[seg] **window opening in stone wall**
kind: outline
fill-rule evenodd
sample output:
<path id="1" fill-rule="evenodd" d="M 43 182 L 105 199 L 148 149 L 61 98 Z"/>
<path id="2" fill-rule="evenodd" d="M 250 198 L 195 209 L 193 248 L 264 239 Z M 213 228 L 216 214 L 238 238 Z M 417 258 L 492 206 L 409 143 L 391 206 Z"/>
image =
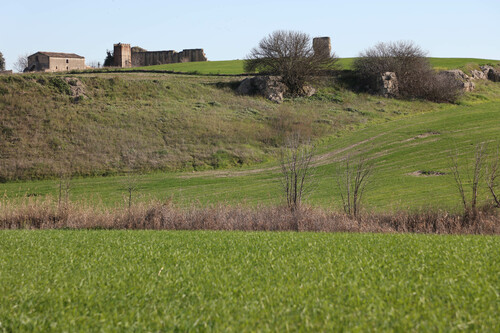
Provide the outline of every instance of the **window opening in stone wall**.
<path id="1" fill-rule="evenodd" d="M 70 60 L 66 59 L 66 63 L 69 63 L 69 61 Z"/>

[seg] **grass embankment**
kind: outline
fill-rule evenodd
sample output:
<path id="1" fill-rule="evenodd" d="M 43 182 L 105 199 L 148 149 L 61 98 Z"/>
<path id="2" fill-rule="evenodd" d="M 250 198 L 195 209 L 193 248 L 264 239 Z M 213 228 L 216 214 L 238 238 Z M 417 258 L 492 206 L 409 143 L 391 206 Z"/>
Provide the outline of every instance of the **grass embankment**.
<path id="1" fill-rule="evenodd" d="M 268 331 L 448 331 L 462 330 L 495 332 L 500 329 L 500 306 L 498 301 L 500 280 L 500 237 L 351 234 L 269 233 L 111 231 L 67 231 L 4 231 L 0 233 L 0 328 L 7 331 L 157 331 L 161 330 Z"/>
<path id="2" fill-rule="evenodd" d="M 225 74 L 232 75 L 245 73 L 243 65 L 244 61 L 242 60 L 230 60 L 228 61 L 218 61 L 196 62 L 181 63 L 160 65 L 133 68 L 130 70 L 155 70 L 181 72 L 188 73 L 211 74 Z M 487 64 L 492 65 L 499 64 L 500 60 L 481 59 L 473 58 L 429 58 L 430 61 L 433 67 L 440 70 L 453 69 L 462 69 L 466 70 L 473 66 L 478 66 Z M 338 62 L 339 69 L 352 69 L 352 64 L 355 58 L 340 58 Z"/>
<path id="3" fill-rule="evenodd" d="M 381 211 L 426 208 L 455 210 L 459 204 L 459 199 L 453 178 L 449 172 L 450 156 L 458 149 L 462 171 L 466 173 L 466 164 L 472 162 L 474 144 L 485 141 L 490 143 L 491 150 L 500 139 L 500 124 L 497 120 L 500 114 L 500 87 L 498 83 L 484 82 L 477 84 L 476 92 L 466 95 L 458 105 L 438 104 L 389 100 L 367 95 L 357 95 L 345 93 L 343 103 L 323 103 L 331 108 L 324 115 L 358 119 L 352 122 L 352 130 L 321 139 L 318 151 L 319 159 L 315 162 L 317 179 L 316 189 L 306 202 L 327 207 L 340 207 L 339 193 L 333 177 L 340 160 L 349 154 L 355 156 L 362 154 L 376 163 L 376 168 L 364 201 L 364 207 Z M 134 194 L 134 200 L 147 201 L 154 199 L 164 200 L 171 197 L 176 204 L 187 205 L 196 202 L 203 204 L 218 202 L 256 204 L 281 203 L 281 196 L 278 171 L 272 163 L 257 167 L 196 173 L 153 173 L 137 177 L 137 190 Z M 71 181 L 71 199 L 98 202 L 102 200 L 106 205 L 113 205 L 125 201 L 127 177 L 75 179 Z M 28 195 L 35 196 L 51 195 L 57 197 L 58 180 L 1 184 L 0 189 L 11 197 Z M 299 109 L 310 110 L 321 104 L 304 98 L 290 103 Z M 488 197 L 483 184 L 479 199 L 483 200 Z M 441 176 L 425 176 L 426 172 L 437 172 Z M 368 124 L 358 124 L 361 119 L 369 120 Z"/>
<path id="4" fill-rule="evenodd" d="M 374 121 L 382 121 L 406 114 L 434 108 L 433 103 L 419 102 L 387 101 L 384 114 L 378 111 L 382 98 L 356 94 L 327 86 L 315 97 L 288 101 L 281 106 L 259 97 L 239 96 L 231 88 L 236 81 L 230 78 L 122 73 L 72 76 L 83 83 L 86 97 L 76 101 L 70 96 L 70 86 L 61 79 L 61 75 L 0 76 L 0 176 L 0 180 L 33 179 L 56 177 L 62 172 L 77 175 L 110 175 L 129 170 L 142 171 L 165 170 L 202 170 L 244 166 L 269 161 L 287 133 L 297 131 L 317 139 L 326 137 L 348 127 L 353 128 Z"/>

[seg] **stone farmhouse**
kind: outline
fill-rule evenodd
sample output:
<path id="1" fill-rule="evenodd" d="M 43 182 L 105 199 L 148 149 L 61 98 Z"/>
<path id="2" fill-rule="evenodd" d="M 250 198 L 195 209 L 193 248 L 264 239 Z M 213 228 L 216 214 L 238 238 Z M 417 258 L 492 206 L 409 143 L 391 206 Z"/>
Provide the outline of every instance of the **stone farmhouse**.
<path id="1" fill-rule="evenodd" d="M 175 63 L 190 62 L 203 61 L 207 61 L 207 59 L 203 49 L 185 49 L 181 52 L 177 52 L 172 50 L 164 51 L 133 51 L 130 44 L 125 44 L 119 43 L 114 45 L 114 49 L 113 58 L 114 56 L 113 66 L 126 68 Z"/>
<path id="2" fill-rule="evenodd" d="M 85 58 L 79 55 L 72 53 L 43 52 L 40 51 L 34 54 L 33 54 L 28 57 L 28 64 L 27 71 L 59 72 L 62 71 L 77 70 L 86 69 Z"/>

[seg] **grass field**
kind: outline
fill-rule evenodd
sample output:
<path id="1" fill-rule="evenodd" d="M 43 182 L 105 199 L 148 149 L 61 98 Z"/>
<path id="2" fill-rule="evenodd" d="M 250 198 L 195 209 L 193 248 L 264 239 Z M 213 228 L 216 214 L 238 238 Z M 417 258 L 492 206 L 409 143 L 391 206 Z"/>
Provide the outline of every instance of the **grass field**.
<path id="1" fill-rule="evenodd" d="M 230 60 L 226 61 L 217 61 L 182 63 L 161 65 L 142 67 L 133 68 L 133 70 L 159 70 L 181 72 L 191 73 L 195 72 L 201 74 L 240 74 L 244 73 L 243 64 L 243 60 Z M 429 58 L 432 65 L 437 69 L 466 69 L 468 65 L 473 64 L 476 66 L 488 64 L 494 65 L 500 63 L 500 60 L 481 59 L 473 58 Z M 352 69 L 352 63 L 355 58 L 340 58 L 338 64 L 341 69 Z"/>
<path id="2" fill-rule="evenodd" d="M 0 239 L 0 331 L 12 332 L 81 331 L 200 331 L 401 331 L 500 331 L 500 237 L 351 234 L 204 232 L 96 231 L 62 231 L 1 231 Z"/>
<path id="3" fill-rule="evenodd" d="M 428 102 L 387 100 L 381 97 L 355 94 L 349 91 L 332 87 L 331 82 L 326 82 L 317 95 L 303 99 L 291 99 L 280 105 L 258 97 L 237 95 L 231 87 L 240 79 L 229 77 L 205 77 L 190 75 L 139 73 L 104 73 L 74 76 L 85 88 L 85 98 L 76 100 L 69 96 L 70 86 L 58 75 L 44 74 L 0 77 L 0 182 L 23 179 L 28 180 L 57 177 L 63 172 L 69 172 L 74 176 L 111 175 L 129 171 L 195 171 L 252 165 L 272 160 L 275 151 L 288 133 L 298 131 L 315 139 L 323 138 L 347 128 L 353 128 L 435 108 L 435 104 Z M 385 113 L 380 113 L 378 103 L 385 101 Z M 363 112 L 350 112 L 345 110 L 363 110 Z"/>
<path id="4" fill-rule="evenodd" d="M 362 114 L 366 105 L 374 105 L 379 118 L 374 118 L 364 127 L 320 140 L 318 154 L 320 158 L 316 164 L 318 181 L 317 188 L 307 202 L 314 205 L 329 206 L 338 206 L 340 202 L 339 194 L 333 177 L 339 160 L 349 154 L 355 156 L 361 153 L 376 162 L 376 170 L 371 184 L 366 194 L 365 207 L 377 210 L 390 210 L 428 208 L 438 209 L 443 208 L 454 210 L 459 204 L 459 197 L 452 177 L 449 173 L 450 155 L 458 148 L 464 173 L 467 165 L 473 158 L 474 143 L 490 141 L 490 149 L 494 149 L 500 140 L 500 122 L 496 121 L 500 114 L 499 87 L 497 83 L 486 82 L 479 85 L 475 93 L 470 94 L 461 101 L 461 105 L 440 105 L 432 111 L 423 108 L 421 112 L 410 113 L 391 119 L 398 112 L 393 100 L 384 100 L 368 96 L 365 104 L 359 104 L 355 111 L 333 110 L 333 114 Z M 153 199 L 164 200 L 168 198 L 181 205 L 214 203 L 219 202 L 256 204 L 261 203 L 277 203 L 281 201 L 278 173 L 272 162 L 254 167 L 187 173 L 150 173 L 137 177 L 138 189 L 135 195 L 137 200 L 146 201 Z M 126 177 L 75 178 L 71 183 L 71 198 L 75 200 L 98 201 L 108 205 L 124 202 Z M 27 194 L 41 196 L 48 194 L 57 195 L 58 181 L 11 182 L 0 185 L 0 190 L 11 197 L 22 196 Z M 445 173 L 441 176 L 417 176 L 412 173 L 418 171 L 432 171 Z M 479 194 L 482 200 L 487 198 L 484 190 Z M 303 100 L 303 104 L 304 108 L 309 107 L 309 102 Z M 393 111 L 386 110 L 389 105 Z"/>

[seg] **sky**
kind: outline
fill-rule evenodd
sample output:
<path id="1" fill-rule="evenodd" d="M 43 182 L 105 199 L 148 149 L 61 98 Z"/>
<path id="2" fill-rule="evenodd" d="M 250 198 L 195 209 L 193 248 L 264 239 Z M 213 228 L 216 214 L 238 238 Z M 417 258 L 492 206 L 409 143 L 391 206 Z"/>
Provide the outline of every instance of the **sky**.
<path id="1" fill-rule="evenodd" d="M 151 51 L 203 48 L 209 60 L 222 60 L 243 59 L 260 40 L 275 30 L 295 30 L 305 32 L 312 37 L 331 36 L 333 51 L 340 57 L 351 57 L 381 41 L 411 40 L 428 52 L 431 57 L 450 57 L 500 59 L 500 24 L 496 18 L 500 12 L 500 0 L 435 0 L 407 1 L 382 0 L 302 1 L 290 0 L 216 1 L 183 1 L 73 0 L 58 1 L 0 0 L 0 51 L 5 56 L 7 69 L 11 69 L 18 56 L 43 51 L 76 53 L 85 57 L 87 64 L 104 60 L 107 49 L 112 49 L 114 43 L 120 42 L 142 47 Z"/>

